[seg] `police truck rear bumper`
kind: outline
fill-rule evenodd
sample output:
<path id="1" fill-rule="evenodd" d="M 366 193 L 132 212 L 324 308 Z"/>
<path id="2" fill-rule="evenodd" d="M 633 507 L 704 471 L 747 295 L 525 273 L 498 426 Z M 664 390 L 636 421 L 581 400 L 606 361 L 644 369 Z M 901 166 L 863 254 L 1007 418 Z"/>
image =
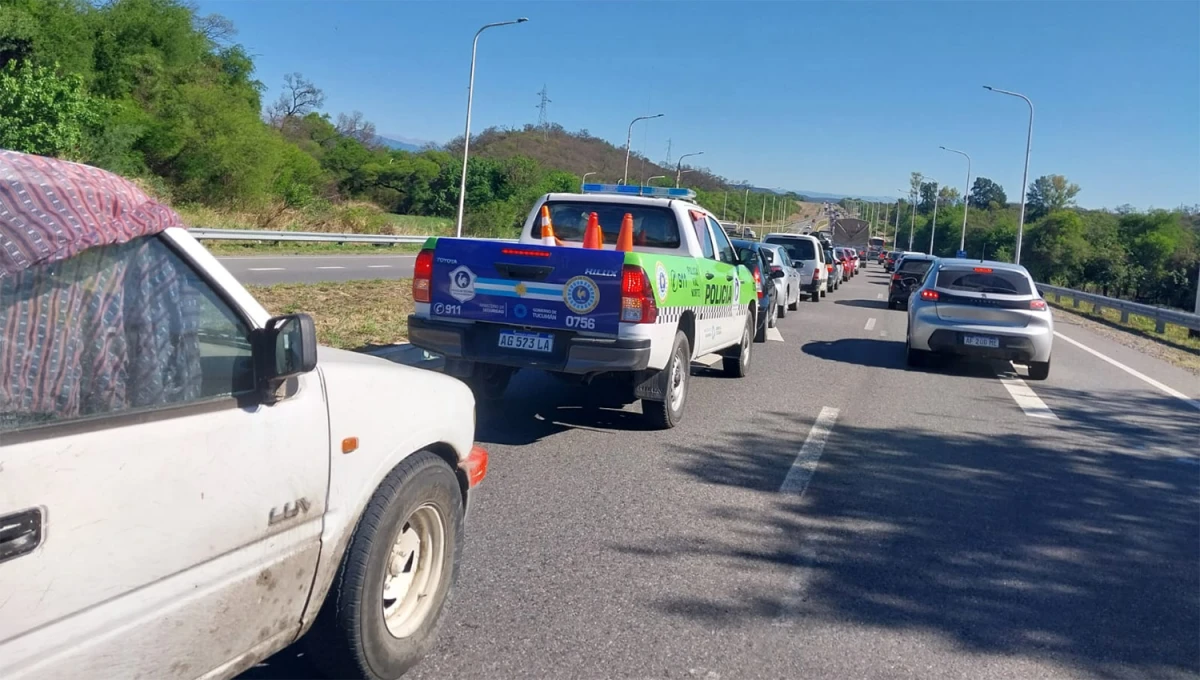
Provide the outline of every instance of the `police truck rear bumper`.
<path id="1" fill-rule="evenodd" d="M 582 336 L 575 332 L 550 329 L 530 329 L 491 323 L 460 324 L 436 321 L 410 315 L 408 321 L 410 343 L 424 350 L 444 356 L 448 359 L 583 375 L 596 373 L 645 370 L 648 366 L 651 352 L 650 338 L 598 338 Z M 525 330 L 554 335 L 553 351 L 545 353 L 498 347 L 500 330 Z"/>

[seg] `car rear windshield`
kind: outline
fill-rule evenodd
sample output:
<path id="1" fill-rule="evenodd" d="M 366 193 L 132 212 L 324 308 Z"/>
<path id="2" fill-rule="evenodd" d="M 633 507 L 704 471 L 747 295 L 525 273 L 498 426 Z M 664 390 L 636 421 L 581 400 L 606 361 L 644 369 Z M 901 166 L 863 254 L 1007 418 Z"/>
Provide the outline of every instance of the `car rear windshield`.
<path id="1" fill-rule="evenodd" d="M 681 243 L 676 217 L 670 209 L 663 207 L 580 201 L 546 202 L 549 208 L 555 236 L 564 241 L 582 241 L 590 213 L 595 212 L 606 244 L 615 243 L 625 214 L 632 215 L 634 245 L 663 248 L 678 248 Z M 535 218 L 532 235 L 536 238 L 540 236 L 540 220 Z"/>
<path id="2" fill-rule="evenodd" d="M 785 249 L 792 260 L 817 260 L 815 246 L 812 240 L 805 238 L 768 237 L 765 242 L 771 244 L 779 245 Z"/>
<path id="3" fill-rule="evenodd" d="M 938 272 L 936 287 L 943 289 L 987 293 L 1017 295 L 1028 295 L 1032 293 L 1027 277 L 1017 272 L 1000 270 L 988 271 L 966 270 L 943 270 Z"/>
<path id="4" fill-rule="evenodd" d="M 923 274 L 928 271 L 932 264 L 932 260 L 906 260 L 902 262 L 899 273 L 904 273 Z"/>

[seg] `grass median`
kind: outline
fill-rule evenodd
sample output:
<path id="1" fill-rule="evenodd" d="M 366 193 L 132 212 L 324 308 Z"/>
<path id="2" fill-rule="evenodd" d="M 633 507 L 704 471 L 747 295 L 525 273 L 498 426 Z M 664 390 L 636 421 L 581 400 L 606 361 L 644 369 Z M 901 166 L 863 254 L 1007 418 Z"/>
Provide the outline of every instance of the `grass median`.
<path id="1" fill-rule="evenodd" d="M 413 309 L 411 279 L 377 280 L 306 284 L 281 284 L 265 286 L 247 286 L 248 291 L 272 314 L 282 314 L 302 312 L 310 314 L 315 321 L 319 342 L 324 345 L 344 349 L 356 350 L 402 342 L 407 339 L 407 318 Z"/>
<path id="2" fill-rule="evenodd" d="M 1080 324 L 1088 326 L 1092 330 L 1114 341 L 1160 359 L 1200 376 L 1200 340 L 1189 338 L 1187 328 L 1167 324 L 1164 333 L 1155 332 L 1155 320 L 1131 313 L 1123 323 L 1119 310 L 1103 309 L 1098 312 L 1093 311 L 1090 303 L 1081 301 L 1078 308 L 1072 306 L 1074 299 L 1065 295 L 1057 302 L 1052 293 L 1045 298 L 1051 306 L 1076 318 Z"/>

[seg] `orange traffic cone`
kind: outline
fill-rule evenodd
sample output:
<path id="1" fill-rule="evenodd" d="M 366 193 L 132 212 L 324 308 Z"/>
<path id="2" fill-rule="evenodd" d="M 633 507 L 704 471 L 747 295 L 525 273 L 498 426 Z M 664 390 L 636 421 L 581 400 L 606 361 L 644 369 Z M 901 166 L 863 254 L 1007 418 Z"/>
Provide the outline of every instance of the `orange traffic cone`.
<path id="1" fill-rule="evenodd" d="M 552 223 L 549 211 L 547 206 L 543 205 L 541 209 L 541 225 L 542 229 L 541 233 L 542 245 L 547 246 L 551 246 L 560 245 L 561 243 L 554 234 Z"/>
<path id="2" fill-rule="evenodd" d="M 602 231 L 598 222 L 598 214 L 595 212 L 591 212 L 588 221 L 583 241 L 583 247 L 587 249 L 603 249 L 603 238 Z"/>
<path id="3" fill-rule="evenodd" d="M 625 213 L 617 239 L 616 250 L 629 252 L 633 250 L 633 222 L 631 213 Z"/>

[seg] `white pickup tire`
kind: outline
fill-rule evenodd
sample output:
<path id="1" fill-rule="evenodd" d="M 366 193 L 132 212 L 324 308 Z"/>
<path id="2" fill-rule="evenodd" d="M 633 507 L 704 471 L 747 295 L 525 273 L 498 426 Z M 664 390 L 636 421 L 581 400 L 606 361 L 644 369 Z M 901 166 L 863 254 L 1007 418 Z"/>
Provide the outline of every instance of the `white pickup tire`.
<path id="1" fill-rule="evenodd" d="M 375 680 L 393 680 L 400 677 L 426 655 L 434 640 L 444 607 L 452 592 L 462 546 L 464 513 L 462 493 L 455 473 L 443 459 L 429 451 L 418 451 L 394 468 L 375 491 L 356 527 L 333 584 L 305 644 L 314 663 L 331 677 L 360 677 Z"/>

